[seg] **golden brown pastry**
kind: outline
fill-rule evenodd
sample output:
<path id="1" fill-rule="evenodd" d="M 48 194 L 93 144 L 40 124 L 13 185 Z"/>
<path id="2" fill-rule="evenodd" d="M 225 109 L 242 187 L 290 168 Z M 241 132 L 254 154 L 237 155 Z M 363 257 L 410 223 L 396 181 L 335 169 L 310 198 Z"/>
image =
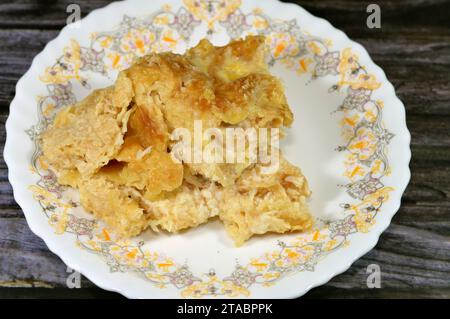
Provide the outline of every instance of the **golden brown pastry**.
<path id="1" fill-rule="evenodd" d="M 214 128 L 223 133 L 229 128 L 279 128 L 291 126 L 293 115 L 288 105 L 281 82 L 270 74 L 265 59 L 264 37 L 255 36 L 232 42 L 224 47 L 215 47 L 205 39 L 184 55 L 169 53 L 153 54 L 140 58 L 128 70 L 121 71 L 114 86 L 95 91 L 84 100 L 60 111 L 41 139 L 43 158 L 57 174 L 59 183 L 77 188 L 80 193 L 81 204 L 110 227 L 122 238 L 137 235 L 147 228 L 157 231 L 175 232 L 200 225 L 217 215 L 237 245 L 241 245 L 253 235 L 274 232 L 280 233 L 308 229 L 313 223 L 306 202 L 310 194 L 306 180 L 300 170 L 286 161 L 277 148 L 271 152 L 280 156 L 279 170 L 271 174 L 263 174 L 263 164 L 254 162 L 249 155 L 249 144 L 245 145 L 246 154 L 243 162 L 235 163 L 180 162 L 174 160 L 174 141 L 170 135 L 179 127 L 194 133 L 196 121 L 201 121 L 202 129 Z M 203 151 L 209 146 L 207 142 L 202 145 Z"/>
<path id="2" fill-rule="evenodd" d="M 57 172 L 69 169 L 76 169 L 82 174 L 92 174 L 107 163 L 120 149 L 123 142 L 123 137 L 127 129 L 127 123 L 132 110 L 129 104 L 130 100 L 126 103 L 122 96 L 117 99 L 116 91 L 122 91 L 122 87 L 118 86 L 95 91 L 84 100 L 74 105 L 65 108 L 57 115 L 53 123 L 47 131 L 43 133 L 41 146 L 46 158 Z"/>

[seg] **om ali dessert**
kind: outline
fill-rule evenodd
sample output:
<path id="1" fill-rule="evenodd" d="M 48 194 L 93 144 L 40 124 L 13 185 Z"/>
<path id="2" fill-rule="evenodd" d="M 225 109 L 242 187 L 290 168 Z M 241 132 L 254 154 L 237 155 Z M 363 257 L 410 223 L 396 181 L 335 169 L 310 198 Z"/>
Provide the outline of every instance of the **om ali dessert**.
<path id="1" fill-rule="evenodd" d="M 120 237 L 133 237 L 145 230 L 174 232 L 195 227 L 217 216 L 222 221 L 227 232 L 237 245 L 241 245 L 253 235 L 271 232 L 281 233 L 305 230 L 311 227 L 313 221 L 306 202 L 310 194 L 306 179 L 298 168 L 289 163 L 278 150 L 280 158 L 278 170 L 270 174 L 262 173 L 262 164 L 249 161 L 241 163 L 199 163 L 174 161 L 171 134 L 179 126 L 194 131 L 194 121 L 201 121 L 204 128 L 216 128 L 223 129 L 233 127 L 276 128 L 289 127 L 294 119 L 287 103 L 282 85 L 278 79 L 269 74 L 265 58 L 265 37 L 250 36 L 245 39 L 234 41 L 223 47 L 215 47 L 205 39 L 184 55 L 169 53 L 151 54 L 138 59 L 131 67 L 121 72 L 113 86 L 95 91 L 79 103 L 62 109 L 40 139 L 43 153 L 42 158 L 57 174 L 59 183 L 79 189 L 81 203 L 85 209 L 104 222 Z"/>

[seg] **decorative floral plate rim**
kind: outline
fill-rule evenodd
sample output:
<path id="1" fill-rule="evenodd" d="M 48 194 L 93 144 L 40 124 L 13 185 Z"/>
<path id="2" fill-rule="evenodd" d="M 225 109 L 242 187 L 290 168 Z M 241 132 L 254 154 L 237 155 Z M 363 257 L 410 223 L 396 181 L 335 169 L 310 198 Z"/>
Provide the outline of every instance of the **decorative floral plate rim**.
<path id="1" fill-rule="evenodd" d="M 367 52 L 362 46 L 352 41 L 342 32 L 332 27 L 327 21 L 313 16 L 297 5 L 272 0 L 262 3 L 255 1 L 245 1 L 246 6 L 254 4 L 254 7 L 264 7 L 266 13 L 272 12 L 275 7 L 278 13 L 277 17 L 285 15 L 291 19 L 301 18 L 313 22 L 315 28 L 321 28 L 329 31 L 331 40 L 338 39 L 353 49 L 376 76 L 375 85 L 380 82 L 385 86 L 383 102 L 391 108 L 396 108 L 395 113 L 397 117 L 398 125 L 395 138 L 402 148 L 396 153 L 395 169 L 401 178 L 396 185 L 396 196 L 390 196 L 389 211 L 385 209 L 381 217 L 377 217 L 377 222 L 365 236 L 363 243 L 352 244 L 345 257 L 332 268 L 311 272 L 311 276 L 299 288 L 292 284 L 280 283 L 275 296 L 289 298 L 302 295 L 312 288 L 327 282 L 333 277 L 349 268 L 351 264 L 375 246 L 381 233 L 388 227 L 391 219 L 400 206 L 401 196 L 409 181 L 410 175 L 408 164 L 411 156 L 409 147 L 410 135 L 406 127 L 404 106 L 396 96 L 393 87 L 388 81 L 383 71 L 372 61 Z M 27 98 L 24 94 L 34 80 L 32 73 L 42 73 L 42 65 L 52 65 L 51 56 L 57 55 L 62 43 L 67 44 L 70 33 L 66 26 L 54 41 L 49 42 L 43 51 L 34 59 L 29 71 L 18 81 L 16 88 L 16 96 L 11 104 L 10 115 L 6 123 L 7 133 L 4 156 L 9 169 L 9 177 L 16 200 L 23 210 L 31 230 L 45 241 L 50 250 L 59 256 L 71 268 L 81 271 L 86 277 L 99 286 L 105 289 L 118 292 L 130 298 L 151 297 L 138 289 L 126 289 L 124 274 L 110 274 L 106 268 L 98 267 L 87 267 L 76 262 L 85 259 L 83 254 L 73 254 L 73 242 L 67 239 L 55 240 L 55 234 L 48 231 L 36 220 L 43 217 L 37 215 L 30 199 L 31 195 L 30 191 L 22 181 L 25 173 L 20 163 L 20 150 L 16 147 L 21 144 L 25 132 L 30 129 L 20 118 L 19 110 L 27 105 Z M 237 268 L 230 277 L 220 280 L 211 274 L 208 282 L 197 285 L 186 285 L 183 296 L 194 297 L 235 296 L 250 296 L 247 290 L 238 279 L 242 268 Z M 225 18 L 241 8 L 241 0 L 229 1 L 230 7 L 222 16 L 211 16 L 194 10 L 209 2 L 205 0 L 193 1 L 185 0 L 184 5 L 198 20 L 198 24 L 205 21 L 209 32 L 216 22 L 227 24 Z M 94 11 L 81 21 L 90 25 L 97 14 L 119 9 L 128 4 L 143 2 L 138 0 L 129 0 L 112 3 L 105 7 Z M 149 10 L 158 10 L 165 3 L 177 3 L 177 1 L 156 1 L 149 5 Z M 221 282 L 224 293 L 211 292 L 205 289 L 214 288 L 217 281 Z M 157 298 L 176 297 L 173 293 L 162 292 L 151 296 Z M 365 85 L 373 85 L 372 78 L 368 77 L 362 88 L 357 85 L 351 88 L 357 90 L 366 89 Z M 257 272 L 250 272 L 245 269 L 244 279 L 252 278 Z M 325 68 L 316 68 L 316 74 L 321 72 L 326 75 L 329 70 Z M 251 297 L 271 296 L 273 292 L 265 292 Z M 352 86 L 352 82 L 344 77 L 341 82 Z M 327 68 L 333 65 L 333 61 L 329 62 L 323 63 Z M 228 25 L 230 32 L 236 32 L 232 25 Z M 363 74 L 364 66 L 360 69 L 358 63 L 358 69 Z M 33 154 L 27 154 L 26 158 L 31 158 Z M 307 68 L 301 63 L 301 68 Z M 352 55 L 351 51 L 345 54 Z M 220 6 L 221 1 L 216 1 Z"/>

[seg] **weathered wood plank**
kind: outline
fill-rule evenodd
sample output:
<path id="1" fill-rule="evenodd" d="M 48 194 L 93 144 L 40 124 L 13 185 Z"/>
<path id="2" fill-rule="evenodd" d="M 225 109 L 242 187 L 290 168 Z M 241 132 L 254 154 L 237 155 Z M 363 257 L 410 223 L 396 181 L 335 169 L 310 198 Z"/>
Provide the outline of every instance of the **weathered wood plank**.
<path id="1" fill-rule="evenodd" d="M 381 240 L 377 247 L 354 264 L 350 270 L 332 280 L 327 286 L 342 288 L 366 288 L 366 269 L 369 264 L 379 264 L 382 271 L 382 283 L 385 288 L 430 287 L 450 287 L 450 281 L 450 257 L 448 253 L 450 246 L 450 238 L 419 228 L 396 225 L 395 221 L 382 236 Z M 0 276 L 0 287 L 12 286 L 17 287 L 39 286 L 44 287 L 65 287 L 68 273 L 65 265 L 54 255 L 48 251 L 44 243 L 30 232 L 26 226 L 26 222 L 21 218 L 11 218 L 7 219 L 0 219 L 0 262 L 2 269 Z M 88 287 L 93 285 L 86 280 L 82 280 L 82 287 Z"/>
<path id="2" fill-rule="evenodd" d="M 322 298 L 333 299 L 408 299 L 446 299 L 450 298 L 450 289 L 446 288 L 432 289 L 434 288 L 418 289 L 414 289 L 413 287 L 405 288 L 386 288 L 382 287 L 382 289 L 352 288 L 353 289 L 336 288 L 328 286 L 323 286 L 311 290 L 305 297 L 309 299 L 318 299 Z"/>
<path id="3" fill-rule="evenodd" d="M 31 26 L 42 29 L 60 29 L 65 26 L 68 15 L 67 10 L 68 5 L 76 2 L 68 0 L 61 0 L 57 1 L 51 0 L 42 0 L 38 1 L 28 0 L 21 0 L 17 1 L 5 0 L 0 6 L 0 28 L 27 28 Z M 82 17 L 93 10 L 107 5 L 111 1 L 95 0 L 83 1 L 76 1 L 80 6 Z"/>
<path id="4" fill-rule="evenodd" d="M 66 280 L 68 275 L 67 268 L 57 256 L 50 252 L 44 242 L 32 233 L 28 227 L 24 218 L 8 218 L 6 219 L 0 219 L 0 263 L 1 267 L 0 276 L 0 286 L 18 287 L 39 286 L 43 287 L 66 286 Z M 93 285 L 85 279 L 82 283 L 86 288 Z"/>
<path id="5" fill-rule="evenodd" d="M 70 0 L 61 0 L 57 1 L 49 0 L 34 1 L 30 0 L 21 0 L 17 1 L 5 0 L 0 6 L 0 27 L 27 27 L 31 25 L 41 28 L 52 28 L 59 29 L 65 25 L 67 17 L 66 9 L 68 4 L 74 2 Z M 407 27 L 431 26 L 435 27 L 448 26 L 449 22 L 445 13 L 450 10 L 450 4 L 444 0 L 430 0 L 426 1 L 416 0 L 403 0 L 399 1 L 389 0 L 380 0 L 376 2 L 382 9 L 384 26 L 390 27 L 402 26 Z M 303 0 L 285 1 L 286 2 L 296 2 L 315 15 L 331 20 L 335 25 L 341 28 L 358 26 L 360 28 L 365 25 L 367 16 L 366 8 L 369 3 L 363 1 L 347 0 L 322 0 L 318 1 Z M 112 1 L 92 0 L 76 1 L 80 6 L 83 16 L 93 10 L 104 6 Z M 433 15 L 433 19 L 428 18 Z"/>
<path id="6" fill-rule="evenodd" d="M 19 78 L 27 71 L 31 64 L 32 60 L 45 46 L 45 44 L 57 36 L 58 32 L 50 30 L 43 31 L 41 30 L 0 30 L 0 43 L 2 43 L 0 50 L 0 109 L 4 112 L 8 112 L 10 102 L 15 94 L 15 85 Z"/>
<path id="7" fill-rule="evenodd" d="M 365 29 L 367 16 L 366 9 L 369 4 L 374 2 L 345 0 L 338 1 L 328 0 L 320 1 L 297 0 L 285 2 L 294 2 L 300 5 L 313 14 L 328 20 L 335 26 L 341 29 L 352 36 L 359 32 L 372 31 L 373 34 L 378 33 L 384 33 L 385 30 L 394 30 L 406 28 L 419 30 L 424 27 L 442 28 L 450 25 L 447 14 L 450 9 L 450 3 L 445 0 L 433 0 L 429 1 L 413 0 L 380 0 L 375 2 L 381 7 L 382 26 L 382 30 L 369 30 Z"/>
<path id="8" fill-rule="evenodd" d="M 412 138 L 411 143 L 413 145 L 420 145 L 437 146 L 446 147 L 450 146 L 450 132 L 449 128 L 450 118 L 446 116 L 430 115 L 425 115 L 407 114 L 407 125 L 410 130 Z"/>
<path id="9" fill-rule="evenodd" d="M 113 292 L 110 292 L 94 286 L 87 288 L 74 289 L 62 288 L 52 288 L 52 289 L 35 286 L 30 286 L 33 288 L 21 288 L 17 287 L 13 288 L 0 288 L 0 299 L 33 299 L 37 298 L 42 299 L 113 299 L 121 299 L 125 297 Z"/>
<path id="10" fill-rule="evenodd" d="M 314 298 L 433 298 L 450 298 L 450 178 L 450 47 L 449 20 L 450 2 L 445 0 L 381 0 L 376 2 L 382 7 L 382 30 L 370 30 L 365 27 L 367 3 L 357 0 L 297 0 L 301 5 L 314 14 L 327 19 L 366 47 L 377 64 L 384 69 L 407 108 L 407 125 L 412 134 L 412 180 L 403 197 L 403 204 L 387 231 L 383 234 L 377 247 L 355 263 L 349 270 L 326 285 L 313 290 L 305 297 Z M 102 291 L 83 278 L 81 290 L 66 289 L 67 268 L 59 258 L 50 252 L 43 241 L 31 233 L 20 209 L 13 199 L 11 187 L 8 183 L 6 166 L 2 157 L 0 163 L 0 298 L 23 297 L 117 297 L 119 295 Z M 14 95 L 15 83 L 29 67 L 34 56 L 42 50 L 46 43 L 57 35 L 60 28 L 65 25 L 67 5 L 74 1 L 66 0 L 56 1 L 6 0 L 0 4 L 0 110 L 0 145 L 4 145 L 5 137 L 4 123 L 8 114 L 9 104 Z M 380 265 L 382 272 L 382 289 L 366 289 L 366 267 L 373 263 Z M 110 2 L 101 0 L 79 1 L 83 15 Z M 52 289 L 37 287 L 57 287 Z"/>
<path id="11" fill-rule="evenodd" d="M 349 289 L 343 288 L 338 288 L 327 286 L 320 286 L 322 287 L 312 289 L 307 295 L 302 298 L 311 299 L 319 299 L 323 298 L 332 299 L 352 299 L 356 298 L 371 299 L 405 299 L 412 298 L 416 299 L 439 298 L 446 299 L 450 298 L 450 288 L 435 289 L 431 288 L 424 289 L 398 288 L 386 288 L 378 289 L 356 288 Z M 32 299 L 36 298 L 55 299 L 89 299 L 93 298 L 100 299 L 119 299 L 123 298 L 121 295 L 111 292 L 106 291 L 96 287 L 76 289 L 55 288 L 51 289 L 36 287 L 32 289 L 26 288 L 0 288 L 0 299 Z"/>

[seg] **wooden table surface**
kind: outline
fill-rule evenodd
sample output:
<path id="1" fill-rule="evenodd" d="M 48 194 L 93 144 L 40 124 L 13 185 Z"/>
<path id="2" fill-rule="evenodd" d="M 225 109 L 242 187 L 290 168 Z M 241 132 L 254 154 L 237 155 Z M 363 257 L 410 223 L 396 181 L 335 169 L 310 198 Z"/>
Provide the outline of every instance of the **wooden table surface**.
<path id="1" fill-rule="evenodd" d="M 381 7 L 382 29 L 369 29 L 366 25 L 366 6 L 373 1 L 350 0 L 328 0 L 306 1 L 296 1 L 312 13 L 328 20 L 336 27 L 346 32 L 349 37 L 365 46 L 377 64 L 383 68 L 407 108 L 407 123 L 412 135 L 412 179 L 404 195 L 401 208 L 375 248 L 355 263 L 349 270 L 333 279 L 325 285 L 314 289 L 307 294 L 306 298 L 450 298 L 450 0 L 376 0 Z M 0 163 L 0 298 L 59 297 L 73 298 L 86 297 L 116 298 L 120 295 L 104 291 L 83 278 L 81 289 L 70 289 L 66 287 L 67 268 L 58 257 L 50 252 L 43 241 L 31 232 L 18 205 L 15 203 L 7 176 L 7 168 L 2 157 Z M 43 49 L 46 43 L 55 37 L 64 25 L 67 17 L 66 8 L 69 3 L 79 3 L 84 16 L 92 10 L 106 5 L 109 1 L 99 0 L 64 0 L 60 1 L 26 0 L 15 1 L 0 0 L 0 142 L 3 147 L 6 135 L 4 125 L 9 112 L 9 105 L 14 96 L 16 82 L 28 69 L 33 57 Z M 366 285 L 366 269 L 369 264 L 379 264 L 382 272 L 380 289 L 368 289 Z"/>

